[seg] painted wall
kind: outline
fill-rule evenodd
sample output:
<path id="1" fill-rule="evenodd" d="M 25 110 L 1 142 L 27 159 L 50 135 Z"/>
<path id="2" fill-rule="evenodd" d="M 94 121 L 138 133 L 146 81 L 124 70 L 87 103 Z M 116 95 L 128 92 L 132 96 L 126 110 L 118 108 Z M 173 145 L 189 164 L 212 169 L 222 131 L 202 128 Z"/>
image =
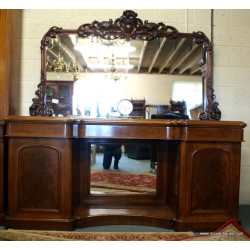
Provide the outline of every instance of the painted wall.
<path id="1" fill-rule="evenodd" d="M 219 106 L 222 112 L 222 120 L 239 120 L 250 124 L 250 86 L 249 82 L 250 70 L 250 10 L 214 10 L 214 82 L 215 92 Z M 120 16 L 123 10 L 63 10 L 24 10 L 17 15 L 14 35 L 13 60 L 13 67 L 18 70 L 13 71 L 12 89 L 11 114 L 27 115 L 30 105 L 40 79 L 40 41 L 45 32 L 52 26 L 56 26 L 66 28 L 75 28 L 84 23 L 90 22 L 94 20 L 101 20 L 114 19 Z M 206 9 L 200 10 L 187 10 L 183 9 L 173 10 L 165 10 L 167 9 L 155 10 L 148 9 L 146 10 L 135 10 L 138 14 L 139 19 L 157 22 L 162 22 L 174 26 L 181 32 L 203 31 L 211 39 L 211 10 Z M 240 193 L 240 204 L 250 204 L 250 127 L 246 127 L 244 136 L 245 140 L 242 146 L 241 176 Z"/>
<path id="2" fill-rule="evenodd" d="M 222 120 L 228 120 L 243 121 L 248 124 L 244 131 L 244 141 L 242 147 L 240 186 L 240 204 L 250 204 L 250 125 L 250 70 L 250 9 L 246 10 L 215 10 L 214 21 L 214 83 L 215 91 L 220 108 L 222 112 Z"/>
<path id="3" fill-rule="evenodd" d="M 86 107 L 91 107 L 92 112 L 91 113 L 92 117 L 96 117 L 96 108 L 98 103 L 102 109 L 104 114 L 109 113 L 111 109 L 116 109 L 117 106 L 120 100 L 125 99 L 145 99 L 147 104 L 151 104 L 169 105 L 170 99 L 177 100 L 185 100 L 189 109 L 196 107 L 202 103 L 202 91 L 200 88 L 200 98 L 196 98 L 196 102 L 193 102 L 195 98 L 193 92 L 192 95 L 193 99 L 186 97 L 187 91 L 178 99 L 173 97 L 174 85 L 177 82 L 182 82 L 185 84 L 202 84 L 200 76 L 180 76 L 170 75 L 148 74 L 128 74 L 126 79 L 122 79 L 118 81 L 111 80 L 107 77 L 106 79 L 104 74 L 87 73 L 82 75 L 74 84 L 73 107 L 73 113 L 76 114 L 76 107 L 80 109 L 83 115 Z"/>
<path id="4" fill-rule="evenodd" d="M 95 20 L 102 20 L 115 19 L 121 16 L 124 10 L 49 10 L 34 10 L 21 10 L 16 18 L 16 23 L 14 31 L 15 45 L 13 48 L 13 61 L 15 64 L 14 68 L 20 68 L 20 72 L 14 72 L 12 82 L 12 87 L 11 114 L 24 115 L 29 115 L 29 108 L 32 103 L 32 98 L 36 97 L 34 93 L 40 80 L 40 41 L 43 36 L 52 26 L 56 26 L 65 28 L 74 29 L 85 23 L 91 22 Z M 162 22 L 176 27 L 181 32 L 185 32 L 203 30 L 210 38 L 210 10 L 150 10 L 134 10 L 142 20 L 147 20 L 155 22 Z M 158 96 L 160 104 L 168 104 L 171 93 L 167 92 L 164 98 L 163 91 Z M 158 87 L 163 89 L 172 88 L 166 82 L 171 82 L 173 78 L 169 77 L 166 81 L 160 81 L 156 80 Z M 152 79 L 143 80 L 145 86 L 144 90 L 152 88 Z M 135 85 L 135 91 L 130 91 L 135 93 L 132 97 L 137 96 L 137 85 Z M 156 100 L 147 100 L 154 105 Z M 149 96 L 146 92 L 142 96 Z"/>

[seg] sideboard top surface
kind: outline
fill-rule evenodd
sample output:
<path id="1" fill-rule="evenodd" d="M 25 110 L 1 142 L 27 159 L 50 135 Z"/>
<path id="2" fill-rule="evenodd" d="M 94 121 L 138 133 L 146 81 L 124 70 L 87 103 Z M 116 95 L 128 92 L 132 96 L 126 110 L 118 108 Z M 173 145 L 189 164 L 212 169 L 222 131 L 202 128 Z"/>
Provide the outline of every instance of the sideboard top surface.
<path id="1" fill-rule="evenodd" d="M 11 122 L 18 123 L 16 122 L 25 123 L 65 123 L 69 124 L 92 125 L 90 124 L 99 125 L 115 125 L 119 124 L 124 125 L 138 125 L 147 126 L 156 125 L 163 126 L 198 127 L 228 127 L 243 128 L 247 126 L 247 124 L 241 121 L 221 121 L 199 120 L 182 120 L 160 119 L 141 119 L 119 118 L 112 119 L 108 118 L 89 118 L 73 117 L 75 116 L 69 117 L 56 117 L 34 116 L 9 116 L 4 119 L 7 123 L 13 123 Z M 4 125 L 4 120 L 3 123 Z"/>
<path id="2" fill-rule="evenodd" d="M 110 139 L 153 139 L 158 140 L 209 141 L 243 141 L 243 128 L 247 126 L 244 122 L 238 121 L 211 121 L 189 120 L 172 120 L 150 119 L 130 119 L 126 118 L 118 119 L 92 119 L 65 117 L 50 117 L 16 116 L 10 116 L 5 119 L 6 123 L 6 131 L 5 136 L 12 137 L 65 138 L 101 138 Z"/>

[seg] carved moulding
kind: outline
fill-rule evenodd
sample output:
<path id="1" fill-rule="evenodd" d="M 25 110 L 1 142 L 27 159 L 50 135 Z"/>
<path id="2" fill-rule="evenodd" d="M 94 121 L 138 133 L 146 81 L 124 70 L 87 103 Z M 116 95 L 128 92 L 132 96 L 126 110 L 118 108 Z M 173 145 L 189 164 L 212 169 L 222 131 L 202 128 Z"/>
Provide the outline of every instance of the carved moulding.
<path id="1" fill-rule="evenodd" d="M 216 97 L 214 93 L 213 84 L 212 78 L 213 78 L 212 70 L 213 56 L 213 50 L 212 45 L 210 41 L 203 32 L 199 31 L 200 32 L 193 32 L 193 38 L 194 42 L 198 44 L 202 44 L 205 52 L 206 54 L 206 58 L 204 62 L 206 65 L 206 70 L 204 78 L 205 97 L 204 97 L 206 102 L 205 109 L 204 111 L 199 114 L 199 119 L 202 120 L 220 120 L 221 118 L 221 112 L 218 107 L 219 103 L 215 101 Z"/>
<path id="2" fill-rule="evenodd" d="M 199 115 L 199 119 L 204 120 L 221 120 L 221 112 L 218 107 L 218 104 L 215 100 L 215 98 L 212 80 L 212 46 L 210 41 L 203 32 L 183 33 L 179 33 L 177 29 L 171 26 L 168 26 L 161 22 L 159 23 L 148 22 L 147 20 L 143 21 L 137 17 L 137 13 L 131 10 L 126 10 L 121 17 L 117 18 L 114 22 L 111 18 L 110 20 L 101 22 L 97 21 L 81 25 L 77 30 L 66 30 L 54 26 L 45 34 L 41 41 L 41 81 L 35 94 L 39 97 L 32 99 L 33 103 L 30 108 L 30 116 L 50 116 L 54 113 L 46 107 L 46 57 L 45 48 L 49 45 L 50 39 L 54 38 L 59 34 L 65 33 L 66 34 L 76 34 L 82 38 L 86 38 L 90 36 L 94 36 L 109 40 L 120 39 L 124 39 L 129 42 L 132 39 L 138 39 L 148 41 L 158 38 L 176 39 L 181 37 L 184 38 L 192 38 L 195 44 L 202 44 L 205 52 L 203 63 L 201 64 L 205 69 L 203 73 L 204 87 L 203 107 L 204 111 Z"/>
<path id="3" fill-rule="evenodd" d="M 41 81 L 38 85 L 38 90 L 34 93 L 38 96 L 37 97 L 32 99 L 33 103 L 30 107 L 29 109 L 31 117 L 32 116 L 51 116 L 53 115 L 53 111 L 48 109 L 48 108 L 46 105 L 46 83 L 43 72 L 41 75 Z"/>
<path id="4" fill-rule="evenodd" d="M 61 34 L 63 28 L 59 28 L 55 26 L 51 27 L 48 32 L 46 32 L 41 41 L 41 47 L 40 45 L 41 55 L 41 81 L 38 85 L 38 90 L 34 93 L 38 96 L 37 97 L 32 99 L 33 103 L 30 107 L 29 110 L 31 116 L 51 116 L 53 115 L 53 111 L 49 109 L 46 105 L 46 55 L 45 48 L 49 45 L 50 41 L 50 39 L 56 38 L 56 34 Z"/>

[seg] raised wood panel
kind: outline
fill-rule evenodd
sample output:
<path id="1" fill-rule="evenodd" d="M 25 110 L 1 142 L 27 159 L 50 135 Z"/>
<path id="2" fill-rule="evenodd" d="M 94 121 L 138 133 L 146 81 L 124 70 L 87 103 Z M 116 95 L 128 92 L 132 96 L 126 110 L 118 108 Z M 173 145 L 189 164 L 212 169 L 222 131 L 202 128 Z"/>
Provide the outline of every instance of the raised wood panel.
<path id="1" fill-rule="evenodd" d="M 18 174 L 18 181 L 19 185 L 18 190 L 18 207 L 19 211 L 47 211 L 60 212 L 60 188 L 59 183 L 61 183 L 60 173 L 62 156 L 59 150 L 51 146 L 43 145 L 34 146 L 36 145 L 28 146 L 21 147 L 18 153 L 18 164 L 17 168 Z"/>
<path id="2" fill-rule="evenodd" d="M 60 219 L 58 218 L 68 219 L 72 218 L 72 139 L 53 139 L 31 138 L 11 138 L 9 141 L 9 192 L 9 218 L 19 218 L 23 217 L 30 218 L 47 218 Z"/>
<path id="3" fill-rule="evenodd" d="M 237 220 L 238 195 L 240 164 L 240 143 L 198 142 L 189 142 L 181 144 L 181 152 L 182 156 L 180 165 L 179 180 L 181 180 L 179 183 L 179 220 L 190 220 L 190 219 L 199 221 L 201 218 L 205 221 L 206 219 L 221 220 L 229 219 L 231 215 Z"/>
<path id="4" fill-rule="evenodd" d="M 229 203 L 230 200 L 228 187 L 230 183 L 230 178 L 231 160 L 230 153 L 224 149 L 206 148 L 205 149 L 201 149 L 194 152 L 191 163 L 192 167 L 191 182 L 191 200 L 190 211 L 191 213 L 200 212 L 210 211 L 217 212 L 229 212 L 230 208 Z"/>

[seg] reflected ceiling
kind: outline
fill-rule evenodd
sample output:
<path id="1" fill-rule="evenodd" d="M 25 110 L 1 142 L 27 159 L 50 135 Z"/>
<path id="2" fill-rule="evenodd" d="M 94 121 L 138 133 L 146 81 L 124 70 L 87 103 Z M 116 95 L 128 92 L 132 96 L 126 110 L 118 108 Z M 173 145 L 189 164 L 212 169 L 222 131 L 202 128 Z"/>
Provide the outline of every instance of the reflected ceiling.
<path id="1" fill-rule="evenodd" d="M 202 44 L 194 43 L 191 38 L 181 38 L 173 39 L 159 38 L 151 41 L 133 40 L 130 41 L 130 47 L 135 48 L 135 50 L 126 55 L 115 55 L 116 63 L 119 65 L 126 64 L 133 65 L 133 69 L 129 69 L 129 73 L 144 73 L 165 74 L 188 75 L 201 75 L 201 71 L 200 69 L 203 62 L 203 48 Z M 54 63 L 58 58 L 59 55 L 65 64 L 69 65 L 69 69 L 70 71 L 73 65 L 77 66 L 80 72 L 103 72 L 103 69 L 89 67 L 89 62 L 96 65 L 100 60 L 100 52 L 97 56 L 95 46 L 100 44 L 108 48 L 114 41 L 109 43 L 108 40 L 93 41 L 93 38 L 78 38 L 77 35 L 65 34 L 61 34 L 52 39 L 46 53 L 47 63 L 46 71 L 55 71 Z M 106 56 L 102 58 L 106 60 L 111 59 Z M 90 50 L 90 46 L 94 47 L 94 49 Z M 117 42 L 116 46 L 121 47 Z M 79 51 L 79 47 L 81 47 L 81 52 Z"/>
<path id="2" fill-rule="evenodd" d="M 151 22 L 137 18 L 137 13 L 131 10 L 125 10 L 122 15 L 114 20 L 110 19 L 107 21 L 95 21 L 81 25 L 76 29 L 65 29 L 54 26 L 49 29 L 44 35 L 41 41 L 41 80 L 35 93 L 38 97 L 32 99 L 33 103 L 30 108 L 30 115 L 35 116 L 52 116 L 52 112 L 46 105 L 46 78 L 48 69 L 54 71 L 54 65 L 56 61 L 65 61 L 66 72 L 72 71 L 78 78 L 78 71 L 86 72 L 87 68 L 86 59 L 76 54 L 73 48 L 72 38 L 69 37 L 74 35 L 84 39 L 99 38 L 105 40 L 125 39 L 128 42 L 135 42 L 134 46 L 139 48 L 136 56 L 131 54 L 129 57 L 129 63 L 135 63 L 134 70 L 140 72 L 167 74 L 198 74 L 202 76 L 203 86 L 203 112 L 200 113 L 199 119 L 204 120 L 220 120 L 221 116 L 221 112 L 218 108 L 218 103 L 215 96 L 213 86 L 212 57 L 212 44 L 205 34 L 201 31 L 190 33 L 181 33 L 174 27 L 167 25 L 162 22 L 158 23 Z M 192 54 L 196 55 L 196 51 L 198 55 L 193 57 Z M 66 60 L 67 57 L 73 61 Z M 198 72 L 196 67 L 199 68 Z"/>

